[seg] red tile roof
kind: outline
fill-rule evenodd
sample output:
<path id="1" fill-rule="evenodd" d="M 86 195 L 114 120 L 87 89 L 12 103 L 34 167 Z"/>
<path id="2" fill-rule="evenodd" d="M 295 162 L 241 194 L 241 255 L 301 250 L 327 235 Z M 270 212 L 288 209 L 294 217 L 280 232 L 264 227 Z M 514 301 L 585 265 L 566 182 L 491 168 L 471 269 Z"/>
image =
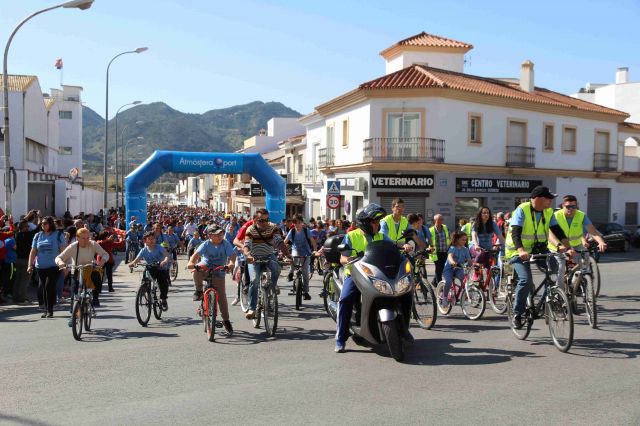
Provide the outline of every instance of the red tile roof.
<path id="1" fill-rule="evenodd" d="M 404 46 L 435 47 L 457 48 L 470 49 L 474 47 L 471 44 L 427 33 L 423 31 L 419 34 L 410 37 L 400 41 L 395 45 Z"/>
<path id="2" fill-rule="evenodd" d="M 624 127 L 626 127 L 631 129 L 640 130 L 640 123 L 639 123 L 624 122 L 620 124 Z"/>
<path id="3" fill-rule="evenodd" d="M 24 92 L 33 82 L 37 80 L 37 76 L 17 75 L 8 75 L 8 87 L 9 91 L 18 92 Z M 0 76 L 0 89 L 3 89 L 2 79 Z"/>
<path id="4" fill-rule="evenodd" d="M 414 65 L 359 85 L 358 90 L 367 91 L 393 89 L 417 89 L 438 88 L 479 94 L 554 106 L 627 117 L 627 113 L 605 107 L 548 90 L 543 88 L 535 87 L 533 92 L 527 92 L 521 89 L 517 83 L 512 83 L 494 79 L 481 77 L 420 65 Z"/>

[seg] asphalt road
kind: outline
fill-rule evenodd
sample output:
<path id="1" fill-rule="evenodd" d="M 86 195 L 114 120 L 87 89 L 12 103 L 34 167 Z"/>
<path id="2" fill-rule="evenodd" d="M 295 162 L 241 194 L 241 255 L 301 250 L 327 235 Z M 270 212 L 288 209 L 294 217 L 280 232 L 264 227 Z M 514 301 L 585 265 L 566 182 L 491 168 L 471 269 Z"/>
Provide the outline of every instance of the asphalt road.
<path id="1" fill-rule="evenodd" d="M 567 355 L 555 350 L 543 321 L 536 321 L 528 341 L 515 340 L 504 317 L 496 315 L 488 308 L 484 318 L 474 322 L 465 320 L 458 305 L 447 318 L 439 316 L 436 327 L 429 331 L 411 327 L 416 341 L 402 365 L 388 356 L 385 348 L 359 347 L 348 341 L 346 354 L 333 354 L 335 325 L 324 312 L 319 297 L 320 281 L 313 278 L 312 300 L 299 313 L 292 308 L 293 298 L 282 289 L 278 337 L 268 339 L 263 329 L 254 329 L 238 307 L 230 307 L 235 336 L 208 343 L 191 298 L 192 286 L 184 270 L 170 293 L 168 311 L 160 322 L 152 318 L 146 329 L 135 320 L 134 293 L 140 276 L 121 264 L 115 275 L 116 293 L 105 294 L 91 333 L 84 334 L 81 343 L 73 339 L 66 312 L 57 310 L 54 319 L 41 319 L 34 306 L 0 306 L 0 424 L 48 425 L 53 424 L 144 424 L 163 425 L 204 424 L 462 424 L 640 424 L 640 291 L 636 272 L 640 269 L 640 250 L 624 254 L 612 253 L 604 256 L 600 265 L 604 282 L 599 305 L 599 329 L 590 330 L 584 317 L 577 317 L 573 347 Z"/>

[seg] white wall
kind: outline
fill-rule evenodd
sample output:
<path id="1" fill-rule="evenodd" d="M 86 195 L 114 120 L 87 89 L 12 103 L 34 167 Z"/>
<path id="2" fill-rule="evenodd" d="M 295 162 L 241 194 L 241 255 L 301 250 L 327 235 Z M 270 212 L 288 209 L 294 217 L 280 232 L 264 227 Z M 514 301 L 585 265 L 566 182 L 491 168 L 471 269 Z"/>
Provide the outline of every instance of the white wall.
<path id="1" fill-rule="evenodd" d="M 299 123 L 297 118 L 290 118 L 274 117 L 267 122 L 267 135 L 274 137 L 279 140 L 287 139 L 287 138 L 304 134 L 305 128 Z"/>
<path id="2" fill-rule="evenodd" d="M 425 64 L 430 67 L 438 68 L 458 72 L 463 72 L 464 68 L 464 53 L 428 52 L 406 51 L 386 62 L 385 72 L 388 74 L 395 72 L 415 64 Z"/>
<path id="3" fill-rule="evenodd" d="M 334 165 L 339 165 L 356 164 L 362 162 L 363 156 L 364 140 L 370 137 L 370 105 L 365 103 L 343 110 L 338 114 L 327 117 L 325 121 L 325 127 L 334 126 Z M 349 124 L 349 131 L 348 146 L 343 148 L 343 123 L 346 119 Z M 322 147 L 326 147 L 326 128 L 322 136 L 324 140 Z"/>

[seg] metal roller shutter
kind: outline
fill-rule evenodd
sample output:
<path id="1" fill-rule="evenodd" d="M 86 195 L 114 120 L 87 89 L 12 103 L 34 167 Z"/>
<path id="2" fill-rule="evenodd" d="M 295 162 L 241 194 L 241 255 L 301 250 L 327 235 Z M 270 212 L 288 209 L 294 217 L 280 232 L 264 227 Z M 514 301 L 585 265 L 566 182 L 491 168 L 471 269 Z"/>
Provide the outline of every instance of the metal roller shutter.
<path id="1" fill-rule="evenodd" d="M 598 224 L 608 223 L 610 220 L 610 188 L 588 188 L 587 214 L 589 218 L 593 223 Z"/>
<path id="2" fill-rule="evenodd" d="M 405 197 L 400 197 L 403 199 L 405 206 L 405 216 L 411 213 L 425 213 L 425 197 Z M 391 202 L 396 197 L 381 197 L 380 200 L 381 205 L 390 215 L 391 211 Z"/>

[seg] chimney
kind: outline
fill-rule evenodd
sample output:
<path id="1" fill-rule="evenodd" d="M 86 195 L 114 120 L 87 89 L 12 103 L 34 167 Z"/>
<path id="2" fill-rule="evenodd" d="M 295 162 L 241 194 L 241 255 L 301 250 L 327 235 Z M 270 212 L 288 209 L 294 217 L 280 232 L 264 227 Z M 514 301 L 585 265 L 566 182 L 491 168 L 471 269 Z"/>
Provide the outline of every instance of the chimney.
<path id="1" fill-rule="evenodd" d="M 528 92 L 534 92 L 534 64 L 529 60 L 527 60 L 522 63 L 521 68 L 520 86 L 521 90 Z"/>
<path id="2" fill-rule="evenodd" d="M 617 69 L 616 74 L 616 84 L 623 84 L 628 83 L 628 67 L 622 67 Z"/>

